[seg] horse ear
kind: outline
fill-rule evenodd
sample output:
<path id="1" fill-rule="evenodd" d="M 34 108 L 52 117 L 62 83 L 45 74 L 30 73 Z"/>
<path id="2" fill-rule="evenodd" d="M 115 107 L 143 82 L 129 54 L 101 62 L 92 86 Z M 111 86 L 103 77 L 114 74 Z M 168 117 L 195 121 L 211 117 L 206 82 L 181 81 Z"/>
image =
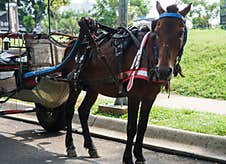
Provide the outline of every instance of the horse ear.
<path id="1" fill-rule="evenodd" d="M 181 15 L 185 17 L 191 9 L 191 7 L 192 3 L 189 4 L 189 5 L 179 12 Z"/>
<path id="2" fill-rule="evenodd" d="M 160 3 L 157 1 L 156 6 L 158 13 L 161 14 L 165 12 L 165 11 L 162 7 Z"/>

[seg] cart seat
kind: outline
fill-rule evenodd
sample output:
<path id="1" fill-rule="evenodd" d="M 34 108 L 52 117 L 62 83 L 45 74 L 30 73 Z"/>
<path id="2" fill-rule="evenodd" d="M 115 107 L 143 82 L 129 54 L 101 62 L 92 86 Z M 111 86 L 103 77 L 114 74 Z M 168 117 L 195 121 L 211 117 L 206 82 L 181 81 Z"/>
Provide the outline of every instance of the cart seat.
<path id="1" fill-rule="evenodd" d="M 0 53 L 0 71 L 11 70 L 19 69 L 18 68 L 21 62 L 23 63 L 26 62 L 26 57 L 24 56 L 25 52 L 22 52 L 18 53 L 18 51 L 6 51 L 2 53 Z M 23 55 L 18 55 L 18 54 L 22 54 Z M 22 57 L 22 58 L 19 57 L 23 56 Z"/>
<path id="2" fill-rule="evenodd" d="M 11 49 L 9 50 L 5 50 L 1 53 L 0 51 L 0 59 L 4 61 L 5 58 L 7 60 L 5 61 L 8 65 L 7 61 L 8 62 L 10 61 L 11 63 L 11 60 L 17 60 L 17 62 L 19 58 L 22 57 L 26 56 L 26 51 L 19 50 L 15 49 Z"/>
<path id="3" fill-rule="evenodd" d="M 6 52 L 4 52 L 0 54 L 0 65 L 11 65 L 18 64 L 18 62 L 14 60 L 14 55 L 10 54 Z"/>

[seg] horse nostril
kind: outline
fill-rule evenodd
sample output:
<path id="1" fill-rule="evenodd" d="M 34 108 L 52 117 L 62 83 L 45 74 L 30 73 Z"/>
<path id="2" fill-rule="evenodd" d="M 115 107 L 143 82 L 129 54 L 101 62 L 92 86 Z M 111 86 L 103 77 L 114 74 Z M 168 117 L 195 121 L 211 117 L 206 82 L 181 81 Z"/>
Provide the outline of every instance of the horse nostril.
<path id="1" fill-rule="evenodd" d="M 172 68 L 168 67 L 156 67 L 156 71 L 155 74 L 157 79 L 160 80 L 169 80 L 171 77 L 173 70 Z"/>

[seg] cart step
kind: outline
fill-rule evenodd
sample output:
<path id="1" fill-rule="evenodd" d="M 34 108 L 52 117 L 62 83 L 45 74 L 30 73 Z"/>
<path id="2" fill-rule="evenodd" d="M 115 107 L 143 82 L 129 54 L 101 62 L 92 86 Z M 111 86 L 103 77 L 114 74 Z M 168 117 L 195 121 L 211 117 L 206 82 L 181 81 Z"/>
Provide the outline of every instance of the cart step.
<path id="1" fill-rule="evenodd" d="M 35 109 L 30 110 L 26 109 L 28 110 L 8 110 L 0 111 L 0 116 L 12 114 L 16 114 L 25 113 L 35 112 Z"/>

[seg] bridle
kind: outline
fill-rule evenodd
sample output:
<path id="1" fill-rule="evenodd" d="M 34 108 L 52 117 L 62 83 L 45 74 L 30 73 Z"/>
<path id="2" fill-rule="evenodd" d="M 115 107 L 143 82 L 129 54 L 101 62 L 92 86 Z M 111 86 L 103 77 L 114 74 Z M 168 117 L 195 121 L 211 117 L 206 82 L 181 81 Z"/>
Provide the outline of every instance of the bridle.
<path id="1" fill-rule="evenodd" d="M 182 20 L 184 24 L 184 34 L 183 43 L 181 48 L 178 54 L 176 64 L 177 66 L 180 62 L 183 54 L 185 43 L 186 45 L 187 39 L 187 35 L 188 31 L 186 26 L 186 22 L 185 18 L 181 15 L 177 13 L 162 13 L 159 17 L 158 21 L 159 20 L 163 18 L 176 18 Z M 157 39 L 158 38 L 154 37 L 154 43 L 153 48 L 155 63 L 159 62 L 158 61 L 158 48 Z"/>
<path id="2" fill-rule="evenodd" d="M 130 78 L 129 77 L 129 82 L 127 86 L 127 91 L 128 91 L 132 88 L 133 84 L 133 79 L 134 81 L 135 76 L 140 76 L 139 74 L 139 70 L 141 72 L 144 71 L 143 68 L 141 68 L 139 69 L 141 60 L 141 56 L 144 52 L 145 55 L 145 52 L 144 48 L 147 42 L 146 41 L 148 37 L 145 36 L 149 36 L 149 34 L 154 34 L 150 32 L 149 32 L 147 33 L 146 33 L 142 40 L 140 47 L 138 50 L 137 54 L 136 54 L 132 65 L 130 69 L 131 70 L 129 74 Z M 186 43 L 187 39 L 187 30 L 185 18 L 181 15 L 177 13 L 165 13 L 161 14 L 158 20 L 169 17 L 172 18 L 174 18 L 182 20 L 184 24 L 184 34 L 183 43 L 181 49 L 180 49 L 176 60 L 177 60 L 175 64 L 175 68 L 179 68 L 179 64 L 183 54 L 184 47 Z M 153 38 L 153 46 L 154 60 L 154 64 L 150 72 L 148 71 L 146 71 L 146 73 L 142 75 L 142 77 L 137 77 L 140 78 L 145 79 L 148 77 L 149 80 L 154 74 L 157 75 L 158 75 L 157 69 L 159 69 L 156 66 L 158 62 L 158 56 L 159 58 L 157 39 L 155 32 L 154 35 L 151 35 Z M 155 81 L 155 83 L 163 84 L 162 83 L 162 81 Z M 149 70 L 149 65 L 148 63 L 147 70 Z M 148 57 L 147 56 L 147 55 L 144 56 Z M 167 81 L 168 83 L 170 82 L 168 81 Z M 167 46 L 166 44 L 165 46 Z"/>

